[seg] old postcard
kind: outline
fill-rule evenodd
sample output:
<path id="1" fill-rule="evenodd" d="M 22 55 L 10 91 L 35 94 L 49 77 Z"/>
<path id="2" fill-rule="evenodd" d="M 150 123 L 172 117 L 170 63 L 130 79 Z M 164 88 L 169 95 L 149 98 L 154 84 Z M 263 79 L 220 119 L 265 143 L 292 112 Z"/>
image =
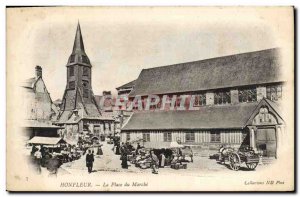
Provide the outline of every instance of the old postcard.
<path id="1" fill-rule="evenodd" d="M 7 115 L 7 191 L 204 191 L 294 191 L 294 144 L 294 7 L 20 7 L 7 9 Z"/>

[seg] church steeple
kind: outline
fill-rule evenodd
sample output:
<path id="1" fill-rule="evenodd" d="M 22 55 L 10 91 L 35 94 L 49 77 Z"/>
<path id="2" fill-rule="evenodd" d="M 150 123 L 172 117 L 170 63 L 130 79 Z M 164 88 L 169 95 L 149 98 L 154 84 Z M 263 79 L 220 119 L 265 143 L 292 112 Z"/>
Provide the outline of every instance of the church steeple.
<path id="1" fill-rule="evenodd" d="M 70 56 L 68 60 L 68 62 L 67 66 L 74 64 L 79 64 L 77 63 L 83 64 L 89 66 L 91 66 L 89 59 L 85 52 L 83 40 L 80 25 L 78 21 L 78 23 L 75 37 L 72 54 Z"/>
<path id="2" fill-rule="evenodd" d="M 79 53 L 85 53 L 83 41 L 82 37 L 81 30 L 79 22 L 78 21 L 77 29 L 76 33 L 73 47 L 73 51 L 72 54 Z"/>
<path id="3" fill-rule="evenodd" d="M 74 112 L 72 111 L 76 110 L 80 111 L 79 115 L 83 118 L 83 116 L 88 117 L 100 117 L 101 113 L 99 108 L 95 100 L 92 88 L 92 67 L 88 58 L 85 52 L 82 35 L 81 31 L 80 24 L 78 23 L 72 52 L 68 60 L 67 66 L 67 83 L 65 92 L 62 100 L 63 100 L 61 107 L 62 111 Z M 62 116 L 63 119 L 69 119 L 69 116 L 64 117 Z"/>

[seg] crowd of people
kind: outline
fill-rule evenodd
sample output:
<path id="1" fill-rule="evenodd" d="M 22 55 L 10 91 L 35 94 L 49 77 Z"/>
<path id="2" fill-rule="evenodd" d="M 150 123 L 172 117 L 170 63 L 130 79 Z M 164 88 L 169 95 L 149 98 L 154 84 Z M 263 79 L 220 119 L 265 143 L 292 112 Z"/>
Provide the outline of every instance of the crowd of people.
<path id="1" fill-rule="evenodd" d="M 41 174 L 42 170 L 42 167 L 46 167 L 49 172 L 49 176 L 56 176 L 58 168 L 62 165 L 63 161 L 60 157 L 59 159 L 59 154 L 42 145 L 33 145 L 32 148 L 30 156 L 31 156 L 31 161 L 35 169 L 38 174 Z"/>
<path id="2" fill-rule="evenodd" d="M 85 160 L 88 173 L 93 173 L 93 164 L 96 157 L 103 155 L 102 144 L 100 144 L 100 139 L 96 138 L 86 138 L 88 139 L 79 138 L 77 144 L 61 144 L 56 147 L 49 147 L 41 145 L 32 145 L 31 155 L 31 159 L 36 169 L 37 173 L 41 173 L 41 168 L 44 167 L 49 171 L 49 176 L 56 175 L 59 168 L 63 163 L 71 162 L 85 156 Z M 116 155 L 120 155 L 121 165 L 122 169 L 128 169 L 128 162 L 142 169 L 152 168 L 152 173 L 158 174 L 158 169 L 166 166 L 170 166 L 173 164 L 180 164 L 187 161 L 185 158 L 185 154 L 182 153 L 182 149 L 174 149 L 170 148 L 162 149 L 151 149 L 143 147 L 140 143 L 134 143 L 137 145 L 134 145 L 129 142 L 120 142 L 120 137 L 108 136 L 108 144 L 113 143 L 113 150 Z M 193 161 L 192 156 L 191 157 L 191 161 Z"/>

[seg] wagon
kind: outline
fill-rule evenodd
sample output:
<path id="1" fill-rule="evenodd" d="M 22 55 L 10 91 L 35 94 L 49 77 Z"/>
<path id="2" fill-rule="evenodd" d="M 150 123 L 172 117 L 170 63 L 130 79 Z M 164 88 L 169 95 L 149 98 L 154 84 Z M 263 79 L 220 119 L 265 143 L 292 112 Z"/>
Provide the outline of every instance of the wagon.
<path id="1" fill-rule="evenodd" d="M 239 150 L 236 150 L 230 147 L 221 147 L 218 154 L 210 155 L 210 159 L 215 159 L 221 163 L 221 164 L 225 164 L 225 161 L 228 162 L 231 169 L 236 171 L 239 170 L 242 164 L 243 164 L 244 162 L 248 169 L 253 170 L 256 168 L 259 162 L 259 154 L 256 154 L 251 148 L 247 147 L 240 148 Z"/>
<path id="2" fill-rule="evenodd" d="M 257 154 L 252 150 L 240 150 L 236 152 L 230 152 L 232 153 L 228 154 L 228 158 L 229 164 L 231 169 L 236 171 L 239 170 L 242 164 L 245 163 L 248 169 L 253 170 L 256 168 L 259 162 L 259 155 Z"/>

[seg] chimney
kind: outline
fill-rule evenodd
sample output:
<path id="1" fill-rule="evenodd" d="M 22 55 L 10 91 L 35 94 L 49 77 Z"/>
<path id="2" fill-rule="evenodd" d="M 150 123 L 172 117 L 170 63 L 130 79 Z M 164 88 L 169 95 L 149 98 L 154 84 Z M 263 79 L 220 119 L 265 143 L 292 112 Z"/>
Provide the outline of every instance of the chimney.
<path id="1" fill-rule="evenodd" d="M 36 78 L 37 78 L 41 77 L 42 79 L 42 67 L 38 65 L 35 67 Z"/>

